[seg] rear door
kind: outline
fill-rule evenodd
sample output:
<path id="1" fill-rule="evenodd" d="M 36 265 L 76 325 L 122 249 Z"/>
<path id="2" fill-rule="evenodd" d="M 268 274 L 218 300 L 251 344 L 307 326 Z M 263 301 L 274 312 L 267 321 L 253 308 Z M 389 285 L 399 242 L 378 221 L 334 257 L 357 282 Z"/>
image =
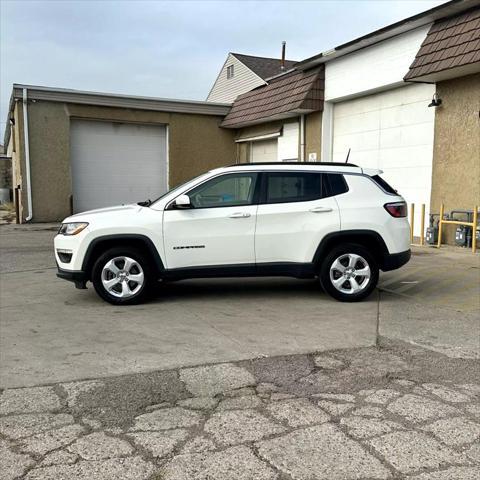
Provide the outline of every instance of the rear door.
<path id="1" fill-rule="evenodd" d="M 257 184 L 258 173 L 244 172 L 219 175 L 207 181 L 187 192 L 192 205 L 192 209 L 173 209 L 169 207 L 164 213 L 164 240 L 167 269 L 203 266 L 225 266 L 255 263 L 254 240 L 258 193 Z"/>
<path id="2" fill-rule="evenodd" d="M 331 192 L 326 174 L 318 172 L 299 172 L 284 171 L 265 173 L 261 203 L 258 207 L 255 239 L 256 263 L 289 262 L 310 263 L 321 240 L 327 233 L 340 230 L 340 217 L 337 203 Z"/>

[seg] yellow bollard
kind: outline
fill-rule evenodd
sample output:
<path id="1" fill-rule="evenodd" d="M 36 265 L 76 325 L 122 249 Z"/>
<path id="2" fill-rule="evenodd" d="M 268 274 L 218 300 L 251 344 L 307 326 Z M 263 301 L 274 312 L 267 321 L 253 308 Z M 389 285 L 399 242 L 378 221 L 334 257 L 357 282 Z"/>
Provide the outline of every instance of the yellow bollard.
<path id="1" fill-rule="evenodd" d="M 438 226 L 439 228 L 438 235 L 438 239 L 437 248 L 440 248 L 441 244 L 442 236 L 443 218 L 444 214 L 444 204 L 442 203 L 440 207 L 440 213 Z"/>
<path id="2" fill-rule="evenodd" d="M 477 204 L 474 208 L 473 214 L 472 231 L 472 252 L 476 254 L 476 231 L 478 219 L 478 207 Z"/>
<path id="3" fill-rule="evenodd" d="M 414 234 L 414 219 L 415 205 L 413 202 L 410 207 L 410 243 L 413 244 Z"/>
<path id="4" fill-rule="evenodd" d="M 425 204 L 422 204 L 421 213 L 421 225 L 420 240 L 420 244 L 422 247 L 425 243 Z"/>

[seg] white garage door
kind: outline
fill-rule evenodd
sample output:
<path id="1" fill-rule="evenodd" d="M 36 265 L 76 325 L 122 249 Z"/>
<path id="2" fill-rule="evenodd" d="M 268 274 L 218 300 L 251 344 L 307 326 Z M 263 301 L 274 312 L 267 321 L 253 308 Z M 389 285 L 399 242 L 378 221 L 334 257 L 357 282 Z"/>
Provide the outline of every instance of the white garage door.
<path id="1" fill-rule="evenodd" d="M 334 104 L 333 119 L 333 161 L 344 162 L 349 148 L 351 148 L 349 161 L 363 167 L 379 168 L 384 171 L 384 178 L 406 198 L 407 203 L 417 203 L 415 235 L 420 235 L 420 204 L 425 203 L 428 212 L 431 188 L 434 124 L 434 108 L 427 108 L 434 91 L 434 85 L 411 85 L 392 90 Z"/>
<path id="2" fill-rule="evenodd" d="M 251 147 L 251 162 L 276 162 L 278 155 L 278 142 L 277 138 L 272 139 L 257 141 L 252 142 Z"/>
<path id="3" fill-rule="evenodd" d="M 165 192 L 167 187 L 166 126 L 158 126 L 78 120 L 71 120 L 70 149 L 74 211 L 79 212 L 96 208 L 137 202 L 148 198 L 153 199 Z"/>

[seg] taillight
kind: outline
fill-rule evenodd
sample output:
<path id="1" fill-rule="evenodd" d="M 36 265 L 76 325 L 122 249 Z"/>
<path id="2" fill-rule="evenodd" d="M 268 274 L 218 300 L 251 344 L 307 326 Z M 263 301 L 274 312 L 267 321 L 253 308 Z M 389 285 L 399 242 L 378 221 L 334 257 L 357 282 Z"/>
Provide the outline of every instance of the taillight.
<path id="1" fill-rule="evenodd" d="M 407 217 L 407 206 L 406 202 L 397 202 L 393 203 L 388 203 L 384 205 L 384 207 L 390 215 L 397 218 L 402 217 Z"/>

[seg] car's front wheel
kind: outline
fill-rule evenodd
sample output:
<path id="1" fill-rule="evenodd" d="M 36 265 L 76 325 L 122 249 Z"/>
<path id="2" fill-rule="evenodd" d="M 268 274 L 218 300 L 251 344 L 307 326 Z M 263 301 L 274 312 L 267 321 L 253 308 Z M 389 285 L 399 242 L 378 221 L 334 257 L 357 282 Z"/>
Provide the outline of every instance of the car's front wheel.
<path id="1" fill-rule="evenodd" d="M 94 264 L 92 272 L 92 282 L 98 295 L 109 303 L 117 305 L 137 304 L 145 300 L 151 292 L 155 278 L 151 265 L 147 258 L 138 251 L 132 248 L 112 248 L 101 254 Z"/>
<path id="2" fill-rule="evenodd" d="M 327 256 L 321 266 L 320 273 L 320 280 L 324 290 L 337 300 L 348 302 L 353 302 L 362 300 L 371 294 L 378 282 L 379 274 L 379 268 L 377 262 L 365 247 L 355 244 L 344 244 L 332 250 Z"/>

